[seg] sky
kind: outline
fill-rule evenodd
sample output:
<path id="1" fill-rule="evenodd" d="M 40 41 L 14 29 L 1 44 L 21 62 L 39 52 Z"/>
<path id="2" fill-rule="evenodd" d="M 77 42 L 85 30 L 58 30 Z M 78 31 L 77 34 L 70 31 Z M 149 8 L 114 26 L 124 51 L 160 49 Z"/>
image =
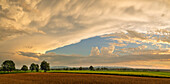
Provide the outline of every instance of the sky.
<path id="1" fill-rule="evenodd" d="M 0 64 L 6 60 L 13 60 L 15 63 L 17 68 L 19 68 L 23 65 L 28 65 L 28 66 L 32 63 L 39 63 L 44 60 L 48 61 L 51 66 L 91 66 L 89 65 L 98 66 L 121 66 L 139 68 L 149 68 L 170 69 L 170 19 L 170 1 L 168 0 L 0 0 Z"/>

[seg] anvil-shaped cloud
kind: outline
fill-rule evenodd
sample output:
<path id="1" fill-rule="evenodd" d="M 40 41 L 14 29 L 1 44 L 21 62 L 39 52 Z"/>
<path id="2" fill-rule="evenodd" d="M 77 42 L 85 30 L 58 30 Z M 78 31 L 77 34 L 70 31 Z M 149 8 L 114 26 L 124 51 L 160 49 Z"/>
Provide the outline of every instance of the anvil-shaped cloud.
<path id="1" fill-rule="evenodd" d="M 0 61 L 3 61 L 7 59 L 11 59 L 15 60 L 18 65 L 23 63 L 28 64 L 38 59 L 31 57 L 26 57 L 21 55 L 18 51 L 24 52 L 39 53 L 44 54 L 46 51 L 61 47 L 75 43 L 80 42 L 80 40 L 111 33 L 115 34 L 119 33 L 120 38 L 114 39 L 120 42 L 126 39 L 126 42 L 138 42 L 138 41 L 146 43 L 147 42 L 152 42 L 154 46 L 158 43 L 165 43 L 169 46 L 169 33 L 170 25 L 169 21 L 170 15 L 170 0 L 106 0 L 51 0 L 53 1 L 45 0 L 0 0 Z M 113 46 L 109 48 L 103 47 L 101 54 L 107 54 L 103 52 L 109 53 L 117 50 Z M 156 36 L 151 38 L 146 36 L 143 37 L 143 34 L 146 34 L 147 32 L 153 35 L 160 35 L 164 34 L 163 37 L 158 37 Z M 124 34 L 120 34 L 121 31 Z M 121 45 L 126 45 L 125 43 Z M 125 34 L 128 33 L 128 35 Z"/>

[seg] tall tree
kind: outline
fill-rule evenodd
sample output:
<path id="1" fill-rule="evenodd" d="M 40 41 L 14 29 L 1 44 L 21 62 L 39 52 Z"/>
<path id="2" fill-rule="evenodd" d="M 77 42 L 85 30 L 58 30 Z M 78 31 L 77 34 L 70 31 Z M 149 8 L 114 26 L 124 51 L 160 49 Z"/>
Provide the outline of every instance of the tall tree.
<path id="1" fill-rule="evenodd" d="M 23 65 L 21 69 L 21 70 L 26 71 L 28 70 L 28 67 L 25 65 Z"/>
<path id="2" fill-rule="evenodd" d="M 79 70 L 83 70 L 83 68 L 81 67 L 79 67 Z"/>
<path id="3" fill-rule="evenodd" d="M 41 65 L 41 70 L 44 70 L 45 73 L 47 70 L 50 70 L 49 62 L 48 64 L 46 61 L 42 61 L 40 67 Z"/>
<path id="4" fill-rule="evenodd" d="M 89 67 L 90 70 L 94 70 L 94 67 L 92 66 Z"/>
<path id="5" fill-rule="evenodd" d="M 36 64 L 36 72 L 39 72 L 39 66 L 40 65 Z"/>
<path id="6" fill-rule="evenodd" d="M 0 69 L 1 72 L 3 70 L 1 66 Z"/>
<path id="7" fill-rule="evenodd" d="M 30 66 L 30 70 L 32 71 L 36 70 L 36 64 L 32 63 Z"/>
<path id="8" fill-rule="evenodd" d="M 3 62 L 2 67 L 4 71 L 10 71 L 15 70 L 15 63 L 11 60 L 7 60 Z"/>

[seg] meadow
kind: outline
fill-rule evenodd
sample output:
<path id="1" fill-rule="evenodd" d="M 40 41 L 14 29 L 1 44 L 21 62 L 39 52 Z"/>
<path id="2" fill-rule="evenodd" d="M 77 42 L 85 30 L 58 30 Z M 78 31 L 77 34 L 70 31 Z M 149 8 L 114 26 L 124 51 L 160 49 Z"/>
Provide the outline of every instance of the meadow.
<path id="1" fill-rule="evenodd" d="M 0 74 L 9 74 L 22 73 L 38 73 L 35 71 L 30 71 L 32 70 L 24 71 L 20 71 L 22 70 L 16 71 L 17 70 L 13 71 L 9 72 L 11 71 L 0 71 Z M 43 70 L 38 71 L 41 72 L 43 72 Z"/>

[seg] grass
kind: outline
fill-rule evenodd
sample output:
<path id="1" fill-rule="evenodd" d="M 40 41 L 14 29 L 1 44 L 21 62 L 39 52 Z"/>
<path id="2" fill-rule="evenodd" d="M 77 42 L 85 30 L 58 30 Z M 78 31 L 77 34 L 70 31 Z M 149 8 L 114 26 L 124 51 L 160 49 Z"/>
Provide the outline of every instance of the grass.
<path id="1" fill-rule="evenodd" d="M 51 70 L 46 72 L 53 73 L 72 73 L 87 74 L 98 74 L 113 75 L 117 75 L 132 76 L 147 77 L 151 77 L 166 78 L 170 78 L 170 72 L 165 72 L 151 71 L 119 71 L 115 70 L 101 71 L 97 71 L 83 70 Z M 1 71 L 0 70 L 0 74 L 8 74 L 23 73 L 36 73 L 35 71 L 31 72 L 30 70 L 26 71 L 15 71 L 9 72 L 5 71 L 7 72 Z M 41 72 L 45 72 L 42 70 L 38 71 Z"/>
<path id="2" fill-rule="evenodd" d="M 82 70 L 52 70 L 47 72 L 54 73 L 75 73 L 90 74 L 104 74 L 108 75 L 106 74 L 111 75 L 120 75 L 129 76 L 133 76 L 148 77 L 153 77 L 166 78 L 170 78 L 170 73 L 168 72 L 163 72 L 149 71 L 114 71 L 116 70 L 112 71 L 96 71 Z"/>
<path id="3" fill-rule="evenodd" d="M 32 71 L 30 70 L 26 71 L 10 71 L 12 72 L 4 71 L 0 71 L 0 74 L 11 74 L 20 73 L 36 73 L 36 71 L 34 71 L 30 72 Z M 39 72 L 43 72 L 41 69 Z"/>

